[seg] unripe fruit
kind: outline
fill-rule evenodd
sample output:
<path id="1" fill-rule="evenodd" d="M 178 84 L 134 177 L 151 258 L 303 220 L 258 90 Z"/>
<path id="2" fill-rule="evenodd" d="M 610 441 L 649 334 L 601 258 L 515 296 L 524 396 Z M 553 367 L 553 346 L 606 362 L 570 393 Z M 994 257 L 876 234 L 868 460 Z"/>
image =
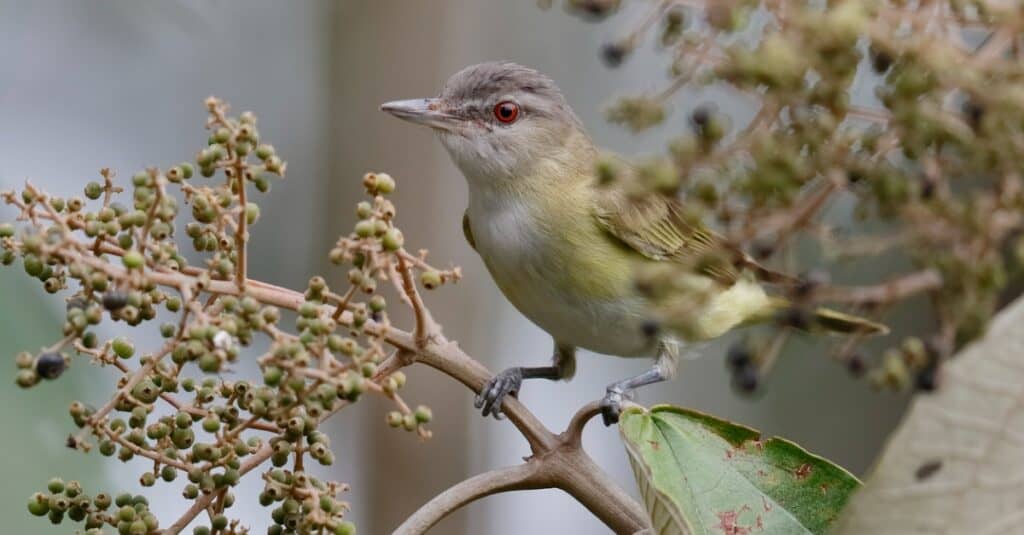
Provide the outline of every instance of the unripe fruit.
<path id="1" fill-rule="evenodd" d="M 402 247 L 404 240 L 402 232 L 395 228 L 389 228 L 384 234 L 381 241 L 382 247 L 387 251 L 396 251 Z"/>
<path id="2" fill-rule="evenodd" d="M 428 289 L 434 289 L 438 287 L 442 284 L 442 277 L 439 271 L 433 270 L 421 272 L 420 278 L 421 284 Z"/>
<path id="3" fill-rule="evenodd" d="M 31 514 L 35 516 L 44 516 L 50 511 L 49 503 L 49 499 L 45 494 L 37 492 L 30 497 L 28 504 L 28 509 Z"/>
<path id="4" fill-rule="evenodd" d="M 136 269 L 140 268 L 145 264 L 145 260 L 142 254 L 134 249 L 126 252 L 122 259 L 124 266 L 130 269 Z"/>
<path id="5" fill-rule="evenodd" d="M 84 193 L 87 198 L 91 200 L 95 200 L 99 198 L 103 193 L 103 187 L 99 183 L 94 181 L 90 181 L 84 188 Z"/>
<path id="6" fill-rule="evenodd" d="M 422 423 L 429 423 L 432 419 L 432 413 L 431 408 L 421 405 L 415 409 L 414 415 L 417 422 Z"/>
<path id="7" fill-rule="evenodd" d="M 123 359 L 131 358 L 134 354 L 135 349 L 132 343 L 127 338 L 121 337 L 117 337 L 112 342 L 111 346 L 116 355 Z"/>

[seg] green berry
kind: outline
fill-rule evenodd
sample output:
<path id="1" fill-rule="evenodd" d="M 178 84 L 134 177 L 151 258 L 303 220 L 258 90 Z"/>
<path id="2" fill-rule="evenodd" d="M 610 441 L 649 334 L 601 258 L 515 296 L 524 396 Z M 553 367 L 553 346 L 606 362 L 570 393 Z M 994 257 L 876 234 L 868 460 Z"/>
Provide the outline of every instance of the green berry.
<path id="1" fill-rule="evenodd" d="M 35 358 L 30 352 L 24 351 L 19 353 L 16 357 L 16 364 L 19 369 L 29 369 L 33 367 L 35 363 Z"/>
<path id="2" fill-rule="evenodd" d="M 31 496 L 28 502 L 28 509 L 31 514 L 35 516 L 44 516 L 50 511 L 49 502 L 49 498 L 45 494 L 37 492 Z"/>
<path id="3" fill-rule="evenodd" d="M 113 441 L 109 440 L 102 440 L 99 445 L 99 452 L 104 456 L 109 456 L 113 455 L 116 451 L 116 445 Z"/>
<path id="4" fill-rule="evenodd" d="M 161 335 L 165 338 L 170 338 L 176 335 L 177 327 L 174 323 L 168 322 L 161 324 L 160 329 Z"/>
<path id="5" fill-rule="evenodd" d="M 28 388 L 33 386 L 38 383 L 39 379 L 38 375 L 32 370 L 20 370 L 16 376 L 16 384 L 22 388 Z"/>
<path id="6" fill-rule="evenodd" d="M 435 270 L 421 272 L 420 281 L 423 286 L 428 289 L 434 289 L 440 286 L 443 282 L 441 273 Z"/>
<path id="7" fill-rule="evenodd" d="M 273 146 L 268 144 L 261 144 L 256 147 L 255 152 L 256 156 L 261 160 L 266 160 L 275 154 L 275 150 Z"/>
<path id="8" fill-rule="evenodd" d="M 132 391 L 132 394 L 135 398 L 144 403 L 151 403 L 156 400 L 161 390 L 149 379 L 145 379 L 136 384 Z"/>
<path id="9" fill-rule="evenodd" d="M 49 481 L 47 485 L 47 489 L 53 494 L 57 494 L 63 492 L 65 488 L 65 484 L 63 480 L 59 478 L 54 478 Z"/>
<path id="10" fill-rule="evenodd" d="M 202 422 L 202 426 L 205 431 L 209 433 L 214 433 L 219 430 L 221 424 L 220 420 L 215 414 L 211 413 L 204 418 Z"/>
<path id="11" fill-rule="evenodd" d="M 355 226 L 355 232 L 358 237 L 363 238 L 368 238 L 374 235 L 374 225 L 372 221 L 366 220 L 360 220 Z"/>
<path id="12" fill-rule="evenodd" d="M 255 203 L 249 202 L 246 206 L 246 219 L 247 223 L 251 225 L 255 223 L 259 218 L 260 214 L 260 210 L 259 206 Z"/>
<path id="13" fill-rule="evenodd" d="M 389 228 L 384 234 L 381 241 L 384 250 L 389 251 L 396 251 L 402 247 L 404 240 L 402 232 L 395 228 Z"/>
<path id="14" fill-rule="evenodd" d="M 122 259 L 124 266 L 130 269 L 139 269 L 145 264 L 145 260 L 142 254 L 136 250 L 131 250 L 126 252 Z"/>
<path id="15" fill-rule="evenodd" d="M 109 494 L 104 493 L 100 493 L 95 496 L 93 503 L 97 509 L 101 510 L 105 510 L 110 507 L 112 500 Z"/>
<path id="16" fill-rule="evenodd" d="M 370 203 L 365 201 L 357 203 L 356 213 L 358 218 L 362 220 L 367 219 L 371 217 L 373 213 L 373 209 Z"/>
<path id="17" fill-rule="evenodd" d="M 135 349 L 132 343 L 126 337 L 117 337 L 112 342 L 111 346 L 116 355 L 122 359 L 126 359 L 130 358 L 134 355 Z"/>
<path id="18" fill-rule="evenodd" d="M 414 415 L 417 422 L 422 423 L 429 423 L 432 419 L 432 413 L 431 408 L 421 405 L 415 409 Z"/>
<path id="19" fill-rule="evenodd" d="M 119 508 L 118 514 L 118 518 L 123 521 L 130 522 L 134 520 L 136 515 L 136 510 L 130 505 L 124 505 Z"/>
<path id="20" fill-rule="evenodd" d="M 283 373 L 280 368 L 273 366 L 268 366 L 264 371 L 263 376 L 264 382 L 267 386 L 274 387 L 281 383 Z"/>
<path id="21" fill-rule="evenodd" d="M 84 193 L 87 198 L 91 200 L 95 200 L 99 198 L 103 193 L 103 187 L 99 183 L 94 181 L 90 181 L 84 188 Z"/>
<path id="22" fill-rule="evenodd" d="M 392 193 L 395 189 L 395 181 L 391 176 L 385 173 L 378 173 L 376 176 L 376 192 L 383 194 L 387 194 Z"/>
<path id="23" fill-rule="evenodd" d="M 265 167 L 268 172 L 280 175 L 283 173 L 284 167 L 284 162 L 280 158 L 274 155 L 265 160 Z"/>
<path id="24" fill-rule="evenodd" d="M 200 369 L 205 372 L 210 373 L 215 373 L 219 371 L 221 366 L 221 361 L 213 353 L 206 353 L 199 357 L 198 364 Z"/>
<path id="25" fill-rule="evenodd" d="M 334 530 L 334 535 L 356 535 L 356 527 L 352 522 L 348 521 L 343 521 L 336 526 Z"/>
<path id="26" fill-rule="evenodd" d="M 26 254 L 24 257 L 24 269 L 27 274 L 33 277 L 38 277 L 43 274 L 45 267 L 43 261 L 37 256 L 33 254 Z"/>
<path id="27" fill-rule="evenodd" d="M 0 238 L 11 237 L 15 234 L 15 228 L 12 224 L 8 223 L 0 224 Z"/>

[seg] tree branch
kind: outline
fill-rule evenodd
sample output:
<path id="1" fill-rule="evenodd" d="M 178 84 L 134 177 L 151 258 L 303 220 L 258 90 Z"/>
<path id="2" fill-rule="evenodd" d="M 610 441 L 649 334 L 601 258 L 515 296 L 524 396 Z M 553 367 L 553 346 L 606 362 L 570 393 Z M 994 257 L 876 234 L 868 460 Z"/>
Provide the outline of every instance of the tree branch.
<path id="1" fill-rule="evenodd" d="M 536 453 L 521 465 L 499 469 L 475 476 L 453 486 L 424 505 L 396 529 L 394 535 L 422 535 L 444 517 L 463 506 L 490 495 L 510 491 L 549 488 L 557 488 L 567 493 L 583 505 L 610 528 L 620 534 L 633 534 L 645 529 L 648 522 L 646 512 L 635 500 L 608 478 L 601 468 L 581 448 L 581 433 L 587 422 L 599 413 L 599 404 L 595 401 L 584 406 L 573 417 L 566 431 L 556 437 L 554 446 Z"/>
<path id="2" fill-rule="evenodd" d="M 465 480 L 451 487 L 431 500 L 403 522 L 393 533 L 393 535 L 417 535 L 425 533 L 432 527 L 449 514 L 458 509 L 481 498 L 494 494 L 504 492 L 542 488 L 537 479 L 537 463 L 527 463 L 490 471 Z"/>
<path id="3" fill-rule="evenodd" d="M 876 285 L 844 287 L 833 287 L 823 288 L 815 295 L 819 300 L 841 302 L 853 305 L 874 305 L 893 302 L 901 300 L 912 295 L 940 288 L 943 283 L 943 278 L 937 270 L 929 268 L 897 277 Z"/>

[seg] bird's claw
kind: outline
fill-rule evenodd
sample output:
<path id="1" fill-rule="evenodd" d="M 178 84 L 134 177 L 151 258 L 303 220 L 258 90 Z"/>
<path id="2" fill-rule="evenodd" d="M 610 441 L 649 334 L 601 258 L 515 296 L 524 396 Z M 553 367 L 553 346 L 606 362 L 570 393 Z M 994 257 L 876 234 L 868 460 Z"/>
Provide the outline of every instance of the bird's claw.
<path id="1" fill-rule="evenodd" d="M 609 426 L 618 423 L 622 408 L 622 404 L 624 397 L 624 392 L 617 390 L 609 389 L 606 394 L 602 399 L 600 403 L 600 408 L 604 425 Z"/>
<path id="2" fill-rule="evenodd" d="M 474 405 L 477 409 L 482 409 L 482 416 L 493 415 L 495 419 L 502 419 L 502 404 L 505 396 L 510 395 L 514 397 L 518 394 L 523 380 L 522 370 L 518 368 L 509 368 L 499 373 L 487 382 L 475 400 Z"/>

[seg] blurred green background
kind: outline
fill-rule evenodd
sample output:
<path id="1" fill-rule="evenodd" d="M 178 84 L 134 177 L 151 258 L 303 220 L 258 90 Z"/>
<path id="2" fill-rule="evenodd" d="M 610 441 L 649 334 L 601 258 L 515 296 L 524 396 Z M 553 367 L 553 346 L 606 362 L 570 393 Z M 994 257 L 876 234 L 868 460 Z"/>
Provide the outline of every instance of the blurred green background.
<path id="1" fill-rule="evenodd" d="M 459 231 L 466 195 L 464 182 L 431 135 L 378 112 L 377 106 L 386 100 L 435 95 L 446 78 L 465 64 L 508 58 L 554 76 L 599 144 L 626 154 L 656 153 L 672 135 L 686 129 L 685 111 L 712 100 L 740 126 L 752 111 L 751 103 L 716 89 L 678 94 L 671 103 L 676 112 L 664 125 L 636 137 L 603 121 L 602 108 L 616 95 L 656 88 L 663 82 L 667 58 L 646 46 L 620 69 L 608 71 L 599 60 L 599 47 L 643 16 L 642 9 L 628 8 L 602 24 L 587 23 L 556 9 L 541 11 L 532 0 L 332 1 L 209 0 L 57 2 L 0 0 L 0 188 L 15 187 L 28 177 L 58 195 L 72 195 L 102 167 L 111 166 L 124 177 L 148 165 L 166 165 L 190 158 L 205 141 L 203 99 L 211 93 L 259 114 L 262 133 L 289 162 L 288 178 L 261 200 L 263 217 L 253 232 L 252 277 L 296 288 L 321 271 L 339 285 L 345 274 L 330 270 L 324 258 L 336 236 L 350 229 L 364 171 L 385 169 L 400 181 L 395 200 L 408 245 L 429 248 L 436 262 L 462 265 L 467 277 L 457 285 L 426 296 L 449 337 L 492 369 L 547 360 L 550 341 L 504 301 Z M 351 483 L 352 516 L 364 534 L 385 533 L 433 495 L 471 474 L 516 462 L 529 451 L 509 424 L 480 419 L 471 408 L 472 394 L 429 370 L 413 369 L 406 398 L 433 406 L 435 438 L 424 443 L 384 425 L 385 404 L 369 401 L 341 414 L 331 425 L 338 461 L 326 474 Z M 7 355 L 9 378 L 0 382 L 5 432 L 0 439 L 7 472 L 0 507 L 8 533 L 72 533 L 71 525 L 51 529 L 25 511 L 26 498 L 54 475 L 81 479 L 88 490 L 137 491 L 141 460 L 127 464 L 67 450 L 63 441 L 72 427 L 66 406 L 75 399 L 101 405 L 113 385 L 113 375 L 78 362 L 59 381 L 21 392 L 13 385 L 15 353 L 40 348 L 56 339 L 64 303 L 46 295 L 14 266 L 0 272 L 0 354 Z M 825 356 L 820 343 L 799 339 L 790 344 L 761 395 L 751 400 L 733 394 L 721 357 L 728 340 L 700 347 L 701 359 L 683 363 L 679 380 L 643 391 L 639 401 L 680 403 L 784 436 L 863 474 L 903 409 L 904 398 L 873 393 Z M 607 530 L 561 492 L 544 491 L 492 497 L 455 514 L 435 530 L 443 534 L 602 533 Z M 530 384 L 521 397 L 552 428 L 561 428 L 578 406 L 601 395 L 607 382 L 638 372 L 644 363 L 583 354 L 573 383 Z M 587 447 L 618 481 L 632 489 L 632 477 L 615 430 L 592 425 L 584 436 Z M 235 512 L 261 534 L 270 516 L 256 505 L 259 482 L 243 483 Z M 179 482 L 151 489 L 155 511 L 168 524 L 183 505 Z M 843 283 L 869 280 L 893 265 L 839 266 L 834 278 Z M 832 210 L 837 221 L 849 220 L 848 205 Z M 0 214 L 7 221 L 16 214 L 4 207 Z M 154 344 L 154 332 L 138 340 Z"/>

